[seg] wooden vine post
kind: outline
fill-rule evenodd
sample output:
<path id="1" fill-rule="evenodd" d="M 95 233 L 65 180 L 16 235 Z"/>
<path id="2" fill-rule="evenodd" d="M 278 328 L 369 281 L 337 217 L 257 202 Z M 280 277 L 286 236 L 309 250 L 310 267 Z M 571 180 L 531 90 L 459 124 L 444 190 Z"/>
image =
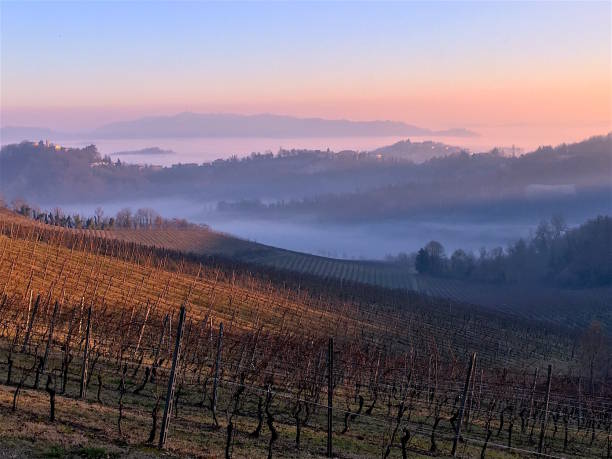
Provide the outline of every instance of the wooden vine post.
<path id="1" fill-rule="evenodd" d="M 332 435 L 332 431 L 333 425 L 332 426 L 333 408 L 333 354 L 334 352 L 333 340 L 330 336 L 328 346 L 328 395 L 327 418 L 327 457 L 333 457 Z"/>
<path id="2" fill-rule="evenodd" d="M 534 372 L 534 376 L 532 385 L 531 389 L 528 416 L 528 423 L 531 418 L 533 411 L 534 395 L 537 382 L 538 372 L 538 368 L 536 367 Z"/>
<path id="3" fill-rule="evenodd" d="M 41 372 L 43 375 L 46 370 L 47 363 L 49 356 L 49 354 L 53 339 L 54 327 L 58 309 L 58 302 L 56 299 L 54 306 L 50 324 L 47 341 L 43 358 L 41 366 Z M 38 384 L 36 384 L 34 388 L 38 389 Z"/>
<path id="4" fill-rule="evenodd" d="M 213 384 L 213 390 L 211 407 L 214 419 L 216 419 L 216 410 L 218 391 L 219 372 L 220 368 L 221 360 L 221 354 L 223 335 L 223 323 L 220 323 L 219 328 L 219 333 L 217 343 L 217 351 L 215 365 L 215 370 Z"/>
<path id="5" fill-rule="evenodd" d="M 465 409 L 465 404 L 474 368 L 476 356 L 476 353 L 474 352 L 471 357 L 462 396 L 460 410 L 457 425 L 455 436 L 451 453 L 453 457 L 457 457 L 456 456 L 457 445 L 461 434 L 461 428 L 463 420 Z"/>
<path id="6" fill-rule="evenodd" d="M 40 293 L 36 299 L 32 312 L 31 316 L 27 325 L 27 329 L 26 333 L 21 352 L 25 352 L 28 345 L 32 330 L 35 319 L 38 311 L 40 300 Z"/>
<path id="7" fill-rule="evenodd" d="M 91 331 L 91 315 L 92 309 L 91 304 L 88 309 L 88 313 L 86 329 L 86 334 L 83 353 L 82 367 L 79 396 L 82 400 L 86 398 L 87 385 L 88 367 L 88 358 L 89 346 Z"/>
<path id="8" fill-rule="evenodd" d="M 541 425 L 541 429 L 539 442 L 538 449 L 538 453 L 541 454 L 543 449 L 544 443 L 545 433 L 548 416 L 549 407 L 549 403 L 551 384 L 552 365 L 548 364 L 547 384 L 546 397 L 545 399 L 544 414 Z"/>
<path id="9" fill-rule="evenodd" d="M 180 350 L 183 332 L 185 313 L 185 306 L 184 303 L 181 307 L 174 351 L 172 364 L 168 382 L 167 392 L 164 411 L 161 426 L 159 441 L 159 449 L 163 449 L 166 441 L 169 424 L 169 419 L 171 414 L 174 396 L 176 371 L 179 359 L 180 359 Z"/>

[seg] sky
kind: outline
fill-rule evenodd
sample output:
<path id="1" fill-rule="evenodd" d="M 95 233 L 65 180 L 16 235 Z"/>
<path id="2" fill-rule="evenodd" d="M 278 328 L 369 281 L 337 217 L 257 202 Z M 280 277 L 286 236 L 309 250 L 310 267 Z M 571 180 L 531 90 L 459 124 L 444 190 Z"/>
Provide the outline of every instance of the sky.
<path id="1" fill-rule="evenodd" d="M 312 3 L 102 2 L 0 2 L 0 22 L 0 125 L 40 126 L 69 130 L 88 129 L 107 122 L 149 115 L 193 112 L 271 113 L 361 120 L 391 119 L 431 128 L 467 127 L 484 130 L 501 126 L 547 130 L 562 136 L 564 130 L 589 129 L 607 132 L 612 124 L 611 2 L 480 2 Z"/>

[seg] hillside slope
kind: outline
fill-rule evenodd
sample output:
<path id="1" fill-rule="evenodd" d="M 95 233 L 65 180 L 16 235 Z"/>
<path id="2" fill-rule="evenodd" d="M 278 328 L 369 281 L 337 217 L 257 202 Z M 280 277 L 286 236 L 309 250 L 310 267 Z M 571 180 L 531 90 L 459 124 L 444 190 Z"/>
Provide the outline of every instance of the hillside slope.
<path id="1" fill-rule="evenodd" d="M 566 289 L 533 285 L 518 289 L 511 285 L 502 285 L 433 277 L 415 273 L 411 266 L 375 261 L 335 259 L 286 250 L 261 244 L 203 228 L 181 229 L 152 229 L 70 230 L 80 234 L 173 250 L 198 256 L 213 257 L 250 265 L 255 269 L 261 267 L 285 272 L 290 276 L 305 276 L 346 285 L 362 284 L 417 293 L 422 295 L 482 306 L 490 309 L 534 319 L 581 328 L 596 320 L 612 327 L 612 310 L 608 307 L 612 302 L 612 287 L 576 289 Z M 30 225 L 37 224 L 6 210 L 0 209 L 1 222 Z"/>
<path id="2" fill-rule="evenodd" d="M 610 385 L 606 378 L 611 363 L 605 338 L 597 349 L 588 387 L 576 390 L 581 381 L 589 380 L 586 356 L 591 348 L 572 330 L 460 303 L 356 284 L 340 287 L 314 277 L 302 280 L 254 268 L 258 265 L 225 262 L 73 230 L 39 224 L 2 213 L 0 217 L 0 352 L 8 358 L 0 360 L 0 406 L 4 412 L 0 437 L 30 454 L 42 454 L 27 444 L 27 432 L 36 432 L 38 444 L 79 454 L 72 431 L 80 434 L 79 446 L 117 444 L 126 455 L 156 441 L 156 415 L 168 387 L 175 344 L 179 343 L 174 412 L 166 448 L 176 456 L 223 455 L 228 431 L 234 457 L 261 457 L 273 450 L 273 457 L 319 456 L 325 441 L 326 371 L 331 371 L 335 401 L 332 417 L 337 452 L 352 458 L 378 457 L 381 445 L 394 449 L 393 457 L 424 455 L 434 447 L 442 456 L 450 453 L 454 420 L 470 354 L 476 352 L 480 389 L 472 394 L 470 442 L 461 445 L 463 457 L 479 455 L 491 419 L 503 419 L 513 400 L 526 422 L 536 424 L 545 411 L 543 378 L 530 390 L 533 371 L 550 361 L 555 370 L 549 409 L 557 419 L 564 412 L 571 430 L 569 447 L 550 434 L 544 436 L 549 454 L 600 456 L 605 448 L 605 420 L 609 418 Z M 487 445 L 501 456 L 534 447 L 522 434 L 515 434 Z M 55 421 L 44 420 L 44 388 L 57 395 Z M 410 431 L 410 442 L 401 446 L 389 438 L 393 422 Z M 576 433 L 584 419 L 593 429 L 594 441 Z M 265 419 L 279 435 L 270 437 L 269 429 L 257 434 L 257 419 Z M 333 338 L 334 370 L 328 370 L 328 338 Z M 563 412 L 564 405 L 579 406 L 581 411 Z M 28 430 L 14 428 L 27 419 Z M 179 318 L 180 305 L 185 305 L 184 321 Z M 408 409 L 405 419 L 394 412 Z M 87 403 L 87 415 L 78 415 Z"/>

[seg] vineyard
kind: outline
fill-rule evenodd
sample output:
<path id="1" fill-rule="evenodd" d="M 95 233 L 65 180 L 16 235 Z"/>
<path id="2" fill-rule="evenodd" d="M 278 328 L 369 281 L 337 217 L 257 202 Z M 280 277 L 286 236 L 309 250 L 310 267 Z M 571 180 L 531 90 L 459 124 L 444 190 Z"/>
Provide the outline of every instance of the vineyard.
<path id="1" fill-rule="evenodd" d="M 560 322 L 533 321 L 511 313 L 503 304 L 496 310 L 399 290 L 377 288 L 353 282 L 330 287 L 324 277 L 361 276 L 357 266 L 369 266 L 366 262 L 339 262 L 322 268 L 317 256 L 304 269 L 295 261 L 284 268 L 323 275 L 319 278 L 295 279 L 221 261 L 187 256 L 198 237 L 185 232 L 185 241 L 161 232 L 127 232 L 121 237 L 49 227 L 0 213 L 0 357 L 0 438 L 27 446 L 29 433 L 17 427 L 21 418 L 40 428 L 36 441 L 64 450 L 102 444 L 123 453 L 157 456 L 159 449 L 176 456 L 221 457 L 421 457 L 430 456 L 495 457 L 539 455 L 543 457 L 610 457 L 612 414 L 611 355 L 609 337 L 597 326 L 575 328 L 587 321 L 588 310 L 571 328 Z M 226 250 L 221 240 L 211 242 L 206 250 Z M 374 285 L 388 280 L 373 269 Z M 75 441 L 67 432 L 76 428 L 82 437 Z M 417 278 L 422 291 L 436 288 Z"/>
<path id="2" fill-rule="evenodd" d="M 116 239 L 149 246 L 166 248 L 198 255 L 225 257 L 259 267 L 265 267 L 342 283 L 358 283 L 393 289 L 400 289 L 454 301 L 482 305 L 499 311 L 521 315 L 526 318 L 548 321 L 573 327 L 585 327 L 595 319 L 612 328 L 612 287 L 588 288 L 575 290 L 543 287 L 535 285 L 518 290 L 513 286 L 477 283 L 452 279 L 438 278 L 416 274 L 410 267 L 379 261 L 351 260 L 335 259 L 281 249 L 252 242 L 202 228 L 187 229 L 95 230 L 79 230 L 97 237 Z"/>

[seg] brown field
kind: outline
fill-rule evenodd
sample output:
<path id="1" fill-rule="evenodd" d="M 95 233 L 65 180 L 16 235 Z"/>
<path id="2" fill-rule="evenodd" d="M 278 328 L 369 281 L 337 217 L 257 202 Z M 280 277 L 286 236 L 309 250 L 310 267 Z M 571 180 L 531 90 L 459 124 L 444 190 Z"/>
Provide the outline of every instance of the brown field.
<path id="1" fill-rule="evenodd" d="M 186 316 L 177 373 L 173 415 L 164 454 L 203 457 L 319 457 L 325 454 L 327 391 L 327 339 L 334 337 L 334 451 L 341 457 L 370 457 L 379 456 L 402 457 L 402 451 L 412 457 L 450 454 L 470 353 L 477 352 L 476 366 L 466 394 L 463 442 L 458 443 L 460 457 L 479 456 L 486 439 L 486 457 L 526 456 L 537 450 L 539 434 L 544 431 L 544 452 L 550 456 L 603 457 L 609 453 L 612 412 L 609 343 L 592 330 L 584 334 L 558 324 L 525 321 L 519 316 L 447 300 L 356 284 L 336 285 L 314 278 L 292 279 L 286 274 L 252 272 L 253 265 L 180 255 L 161 240 L 183 234 L 186 240 L 200 241 L 199 232 L 158 232 L 139 231 L 97 235 L 36 224 L 4 212 L 0 216 L 0 354 L 6 357 L 0 361 L 0 437 L 8 448 L 0 449 L 0 456 L 21 450 L 25 456 L 86 457 L 97 454 L 147 457 L 161 454 L 147 439 L 156 405 L 161 419 L 177 332 L 178 310 L 185 303 Z M 56 393 L 56 419 L 50 423 L 46 381 Z M 218 327 L 224 324 L 219 373 L 215 378 Z M 548 409 L 546 405 L 546 364 L 553 364 Z M 221 247 L 228 242 L 216 234 L 206 250 Z M 212 382 L 218 382 L 217 410 L 212 411 Z M 86 345 L 87 313 L 91 307 L 91 341 Z M 260 436 L 251 436 L 260 419 L 262 423 Z M 299 449 L 295 443 L 299 425 L 301 434 Z M 589 373 L 589 360 L 595 363 L 596 372 Z M 89 389 L 81 398 L 81 383 Z M 83 379 L 83 360 L 88 376 Z"/>
<path id="2" fill-rule="evenodd" d="M 473 304 L 531 319 L 546 321 L 556 325 L 584 328 L 593 320 L 597 320 L 612 328 L 612 287 L 573 289 L 548 288 L 539 286 L 517 289 L 512 286 L 478 283 L 419 275 L 410 267 L 380 261 L 346 260 L 329 258 L 272 247 L 203 228 L 167 229 L 149 229 L 71 230 L 79 234 L 174 250 L 184 253 L 208 257 L 219 257 L 250 265 L 256 270 L 262 267 L 290 273 L 293 277 L 304 275 L 342 283 L 357 283 L 390 289 L 399 289 L 439 298 L 445 298 L 457 302 Z M 21 217 L 2 209 L 5 221 L 23 222 Z"/>
<path id="3" fill-rule="evenodd" d="M 196 229 L 108 230 L 82 230 L 97 236 L 176 250 L 197 255 L 226 257 L 256 266 L 262 266 L 301 275 L 313 276 L 345 283 L 359 283 L 385 288 L 412 291 L 424 295 L 483 306 L 499 311 L 520 315 L 525 318 L 547 321 L 553 324 L 561 324 L 573 327 L 586 327 L 593 319 L 612 327 L 612 287 L 570 289 L 536 286 L 517 289 L 512 286 L 479 283 L 419 275 L 410 267 L 379 261 L 347 260 L 329 258 L 271 247 L 202 228 Z"/>

